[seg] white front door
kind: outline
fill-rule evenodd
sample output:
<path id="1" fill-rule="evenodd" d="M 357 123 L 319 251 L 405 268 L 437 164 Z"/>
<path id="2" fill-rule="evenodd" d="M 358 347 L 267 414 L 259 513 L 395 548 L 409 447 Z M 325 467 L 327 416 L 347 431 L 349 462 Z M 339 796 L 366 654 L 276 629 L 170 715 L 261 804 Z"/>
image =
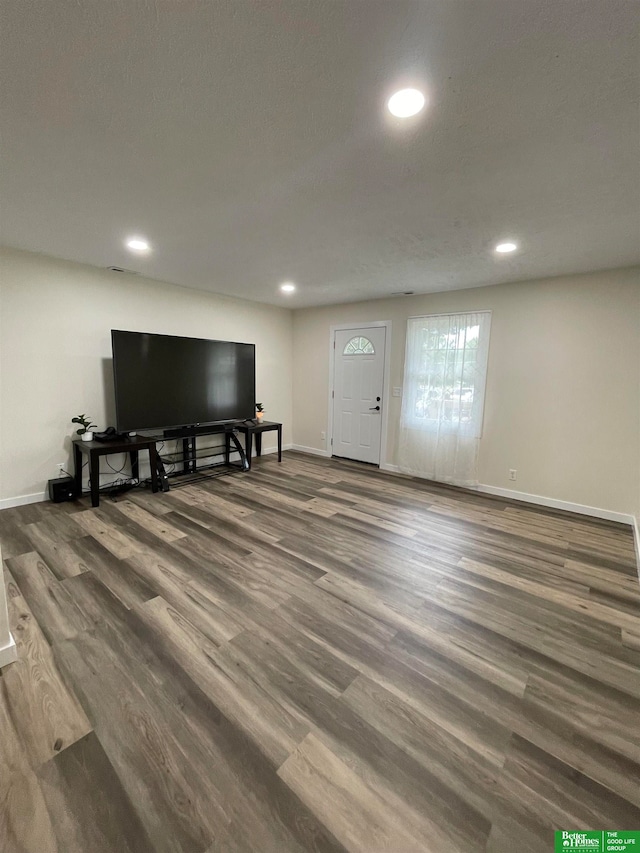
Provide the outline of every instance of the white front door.
<path id="1" fill-rule="evenodd" d="M 383 390 L 386 332 L 386 327 L 358 328 L 336 331 L 334 341 L 333 424 L 333 436 L 332 455 L 369 463 L 380 464 L 381 429 L 383 404 Z"/>

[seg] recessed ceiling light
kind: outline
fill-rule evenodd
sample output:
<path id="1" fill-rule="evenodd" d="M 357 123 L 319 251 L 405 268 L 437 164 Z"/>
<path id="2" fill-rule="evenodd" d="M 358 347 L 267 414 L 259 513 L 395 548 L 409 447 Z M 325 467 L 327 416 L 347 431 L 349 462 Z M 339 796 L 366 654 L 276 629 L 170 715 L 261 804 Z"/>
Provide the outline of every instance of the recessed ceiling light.
<path id="1" fill-rule="evenodd" d="M 131 238 L 126 241 L 126 244 L 129 249 L 136 252 L 143 253 L 150 251 L 150 245 L 146 239 L 138 237 L 134 237 L 136 238 Z"/>
<path id="2" fill-rule="evenodd" d="M 516 251 L 518 247 L 516 243 L 512 242 L 505 242 L 499 244 L 495 246 L 495 251 L 502 254 L 510 253 Z"/>
<path id="3" fill-rule="evenodd" d="M 401 118 L 405 118 L 413 116 L 420 112 L 423 108 L 425 104 L 425 97 L 421 91 L 410 88 L 401 90 L 392 95 L 388 102 L 387 106 L 392 115 Z"/>
<path id="4" fill-rule="evenodd" d="M 291 283 L 284 283 L 280 285 L 280 290 L 285 293 L 290 293 L 295 292 L 296 288 L 295 284 Z"/>

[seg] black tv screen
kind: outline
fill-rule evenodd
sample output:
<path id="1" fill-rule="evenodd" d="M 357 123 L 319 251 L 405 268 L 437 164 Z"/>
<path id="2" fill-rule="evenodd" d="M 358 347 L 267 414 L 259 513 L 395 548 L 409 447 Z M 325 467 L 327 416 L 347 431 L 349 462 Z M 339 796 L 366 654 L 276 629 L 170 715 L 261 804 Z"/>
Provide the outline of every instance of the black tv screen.
<path id="1" fill-rule="evenodd" d="M 117 429 L 123 432 L 216 423 L 253 418 L 255 414 L 255 345 L 157 334 L 112 330 L 112 343 Z"/>

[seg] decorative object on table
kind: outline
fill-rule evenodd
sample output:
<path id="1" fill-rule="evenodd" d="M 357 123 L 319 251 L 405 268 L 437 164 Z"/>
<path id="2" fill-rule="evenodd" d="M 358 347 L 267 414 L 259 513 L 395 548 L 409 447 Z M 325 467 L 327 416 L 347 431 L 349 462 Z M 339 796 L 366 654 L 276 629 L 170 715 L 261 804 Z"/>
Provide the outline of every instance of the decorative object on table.
<path id="1" fill-rule="evenodd" d="M 262 403 L 256 403 L 256 422 L 261 423 L 263 419 L 264 415 L 264 407 Z"/>
<path id="2" fill-rule="evenodd" d="M 74 417 L 71 422 L 81 425 L 76 431 L 76 434 L 81 437 L 82 440 L 88 442 L 93 440 L 93 430 L 97 429 L 97 425 L 91 423 L 90 419 L 87 418 L 85 414 L 81 414 L 81 415 Z"/>

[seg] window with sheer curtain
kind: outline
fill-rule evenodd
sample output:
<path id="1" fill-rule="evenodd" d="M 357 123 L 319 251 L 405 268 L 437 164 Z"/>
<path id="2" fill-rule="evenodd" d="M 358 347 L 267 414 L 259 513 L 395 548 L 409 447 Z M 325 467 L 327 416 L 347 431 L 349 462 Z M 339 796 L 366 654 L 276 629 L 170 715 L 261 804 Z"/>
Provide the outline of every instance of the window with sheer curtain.
<path id="1" fill-rule="evenodd" d="M 462 314 L 449 314 L 410 318 L 408 322 L 399 451 L 400 468 L 403 472 L 460 485 L 477 485 L 477 457 L 482 429 L 490 329 L 491 312 L 485 311 Z"/>

